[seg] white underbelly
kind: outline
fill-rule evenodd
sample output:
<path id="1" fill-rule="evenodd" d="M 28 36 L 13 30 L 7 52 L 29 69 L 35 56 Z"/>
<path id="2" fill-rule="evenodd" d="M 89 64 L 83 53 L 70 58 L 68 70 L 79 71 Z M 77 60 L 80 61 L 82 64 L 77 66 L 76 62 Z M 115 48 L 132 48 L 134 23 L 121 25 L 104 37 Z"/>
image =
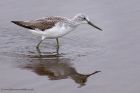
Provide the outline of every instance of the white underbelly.
<path id="1" fill-rule="evenodd" d="M 31 30 L 29 31 L 36 35 L 43 36 L 45 38 L 51 39 L 59 37 L 61 37 L 67 34 L 71 31 L 72 31 L 72 28 L 68 26 L 66 26 L 62 25 L 64 26 L 59 27 L 61 26 L 56 26 L 50 29 L 44 30 L 46 31 L 40 31 L 39 29 L 33 30 Z"/>
<path id="2" fill-rule="evenodd" d="M 51 29 L 45 31 L 46 38 L 52 38 L 61 37 L 69 33 L 72 29 L 73 28 L 67 27 L 67 28 L 63 26 L 64 27 L 55 27 Z"/>

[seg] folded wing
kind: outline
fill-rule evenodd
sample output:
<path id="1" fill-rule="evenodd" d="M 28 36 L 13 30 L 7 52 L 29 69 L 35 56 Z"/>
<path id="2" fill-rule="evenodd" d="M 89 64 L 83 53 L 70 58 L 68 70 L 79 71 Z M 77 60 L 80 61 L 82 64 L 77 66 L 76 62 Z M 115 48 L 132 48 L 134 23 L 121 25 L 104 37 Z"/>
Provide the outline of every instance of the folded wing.
<path id="1" fill-rule="evenodd" d="M 14 23 L 15 23 L 15 24 L 28 29 L 34 29 L 32 30 L 38 29 L 42 31 L 44 31 L 44 30 L 52 28 L 54 26 L 55 26 L 56 23 L 62 21 L 60 20 L 65 20 L 63 18 L 59 17 L 46 17 L 48 18 L 44 18 L 30 21 L 10 21 Z"/>

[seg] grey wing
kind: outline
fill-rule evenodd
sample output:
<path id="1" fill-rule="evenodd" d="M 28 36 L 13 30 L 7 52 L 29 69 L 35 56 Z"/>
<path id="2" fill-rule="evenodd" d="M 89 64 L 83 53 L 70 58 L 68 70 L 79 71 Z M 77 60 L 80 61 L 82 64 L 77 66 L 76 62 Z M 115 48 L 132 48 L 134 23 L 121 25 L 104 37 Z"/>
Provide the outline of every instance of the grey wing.
<path id="1" fill-rule="evenodd" d="M 55 24 L 65 19 L 61 18 L 62 17 L 48 17 L 46 18 L 38 19 L 34 21 L 33 22 L 33 27 L 35 27 L 43 31 L 47 29 L 49 29 L 53 27 L 54 25 L 55 27 Z"/>
<path id="2" fill-rule="evenodd" d="M 39 29 L 43 31 L 47 29 L 49 29 L 53 27 L 53 25 L 54 27 L 56 23 L 64 19 L 60 17 L 46 17 L 48 18 L 44 18 L 30 21 L 11 21 L 14 23 L 25 28 L 31 29 L 35 29 L 33 30 L 38 29 Z"/>
<path id="3" fill-rule="evenodd" d="M 39 21 L 35 22 L 31 23 L 33 22 L 31 22 L 30 26 L 35 29 L 39 29 L 43 31 L 47 29 L 49 29 L 53 27 L 53 25 L 54 27 L 57 22 L 58 21 L 56 21 Z"/>

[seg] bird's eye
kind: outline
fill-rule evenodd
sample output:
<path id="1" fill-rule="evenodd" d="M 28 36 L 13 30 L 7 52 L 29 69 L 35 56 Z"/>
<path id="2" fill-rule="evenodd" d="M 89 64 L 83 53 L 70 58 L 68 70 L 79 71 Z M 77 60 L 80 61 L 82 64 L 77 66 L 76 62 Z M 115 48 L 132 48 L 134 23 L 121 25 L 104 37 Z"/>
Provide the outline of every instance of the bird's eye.
<path id="1" fill-rule="evenodd" d="M 83 19 L 86 20 L 85 16 Z"/>

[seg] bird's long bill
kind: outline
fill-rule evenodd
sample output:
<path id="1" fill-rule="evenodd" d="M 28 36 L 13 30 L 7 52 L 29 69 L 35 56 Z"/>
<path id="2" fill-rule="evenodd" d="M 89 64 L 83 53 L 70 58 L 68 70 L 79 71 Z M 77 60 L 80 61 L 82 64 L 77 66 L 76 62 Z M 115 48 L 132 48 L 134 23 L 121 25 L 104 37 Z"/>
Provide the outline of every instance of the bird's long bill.
<path id="1" fill-rule="evenodd" d="M 97 73 L 102 72 L 100 71 L 96 71 L 90 74 L 86 75 L 88 77 Z"/>
<path id="2" fill-rule="evenodd" d="M 101 31 L 103 31 L 103 30 L 92 23 L 93 22 L 88 21 L 88 24 L 92 26 Z"/>

